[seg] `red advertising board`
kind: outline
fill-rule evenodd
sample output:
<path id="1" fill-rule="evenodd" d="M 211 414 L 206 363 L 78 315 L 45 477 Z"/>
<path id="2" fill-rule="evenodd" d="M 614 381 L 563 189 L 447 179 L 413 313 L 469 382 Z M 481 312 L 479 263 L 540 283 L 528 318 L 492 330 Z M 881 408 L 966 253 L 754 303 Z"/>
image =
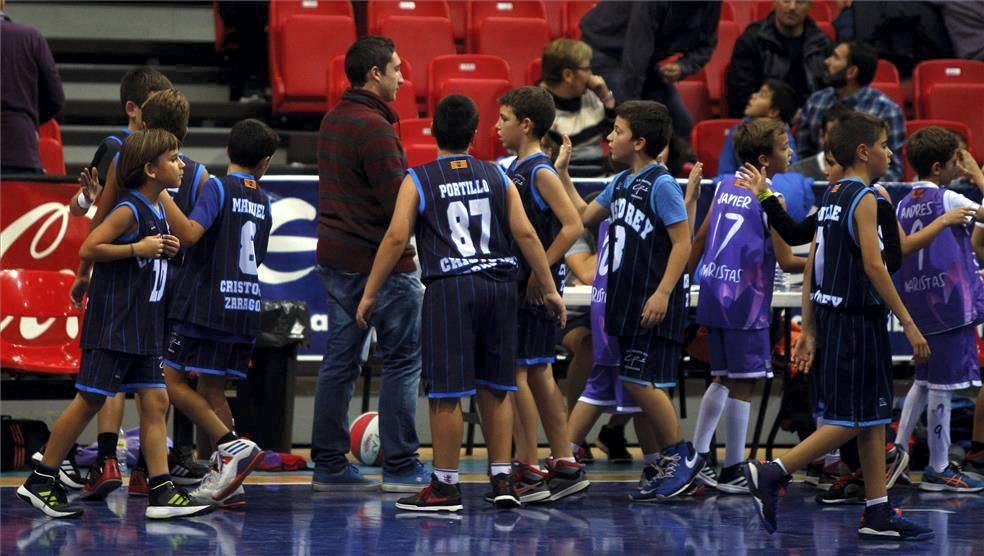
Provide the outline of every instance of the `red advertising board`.
<path id="1" fill-rule="evenodd" d="M 72 217 L 69 211 L 69 203 L 73 195 L 78 193 L 78 183 L 45 183 L 10 180 L 4 180 L 0 185 L 0 268 L 69 271 L 74 274 L 79 264 L 78 250 L 87 233 L 90 221 L 87 217 Z"/>

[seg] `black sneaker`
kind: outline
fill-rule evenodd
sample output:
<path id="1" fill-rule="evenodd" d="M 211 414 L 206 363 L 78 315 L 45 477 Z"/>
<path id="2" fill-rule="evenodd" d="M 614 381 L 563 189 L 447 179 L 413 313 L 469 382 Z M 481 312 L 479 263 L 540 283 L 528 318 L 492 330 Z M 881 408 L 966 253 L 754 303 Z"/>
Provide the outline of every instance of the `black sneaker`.
<path id="1" fill-rule="evenodd" d="M 81 489 L 85 483 L 85 481 L 76 463 L 76 452 L 78 445 L 74 444 L 60 466 L 58 478 L 65 487 L 75 490 Z M 32 454 L 32 467 L 42 463 L 44 450 L 43 449 Z"/>
<path id="2" fill-rule="evenodd" d="M 864 482 L 860 470 L 843 476 L 833 483 L 829 490 L 817 493 L 815 499 L 817 503 L 830 505 L 843 504 L 859 504 L 865 502 L 864 487 Z"/>
<path id="3" fill-rule="evenodd" d="M 698 481 L 709 487 L 717 487 L 719 479 L 715 469 L 708 463 L 706 463 L 701 469 L 697 477 Z M 699 454 L 703 457 L 704 461 L 709 463 L 709 453 Z"/>
<path id="4" fill-rule="evenodd" d="M 451 485 L 440 482 L 432 473 L 430 484 L 416 494 L 399 499 L 395 505 L 397 509 L 409 511 L 418 511 L 436 512 L 441 511 L 456 512 L 462 510 L 461 492 L 459 485 Z"/>
<path id="5" fill-rule="evenodd" d="M 886 452 L 886 489 L 892 489 L 898 480 L 908 467 L 910 459 L 910 455 L 897 444 L 893 444 Z"/>
<path id="6" fill-rule="evenodd" d="M 40 472 L 35 470 L 17 490 L 16 494 L 22 501 L 37 508 L 50 517 L 59 518 L 70 518 L 80 516 L 85 512 L 80 505 L 69 503 L 63 486 L 55 476 Z"/>
<path id="7" fill-rule="evenodd" d="M 179 447 L 175 447 L 168 453 L 168 462 L 170 469 L 170 474 L 174 483 L 178 485 L 187 486 L 198 484 L 205 476 L 209 470 L 208 466 L 197 462 L 193 457 L 191 451 L 185 448 Z"/>
<path id="8" fill-rule="evenodd" d="M 587 444 L 583 449 L 583 454 L 579 458 L 579 462 L 586 464 L 592 464 L 596 461 L 592 451 L 593 444 Z"/>
<path id="9" fill-rule="evenodd" d="M 805 477 L 803 482 L 814 487 L 818 487 L 824 466 L 824 459 L 822 458 L 813 461 L 806 466 L 805 471 Z"/>
<path id="10" fill-rule="evenodd" d="M 615 464 L 632 464 L 633 458 L 627 449 L 627 445 L 624 433 L 624 427 L 613 427 L 606 425 L 601 428 L 597 437 L 598 445 L 608 456 L 609 462 Z"/>
<path id="11" fill-rule="evenodd" d="M 759 514 L 765 528 L 770 534 L 775 533 L 777 526 L 777 507 L 779 498 L 784 495 L 786 486 L 791 478 L 776 462 L 754 462 L 750 461 L 742 467 L 751 493 L 758 506 Z"/>
<path id="12" fill-rule="evenodd" d="M 166 519 L 202 515 L 213 511 L 217 506 L 216 502 L 193 497 L 174 485 L 170 480 L 162 484 L 150 489 L 149 500 L 145 512 L 146 519 Z"/>
<path id="13" fill-rule="evenodd" d="M 716 489 L 722 492 L 732 494 L 749 494 L 748 482 L 744 475 L 743 466 L 743 462 L 722 468 L 720 475 L 718 476 Z"/>
<path id="14" fill-rule="evenodd" d="M 491 494 L 487 499 L 497 507 L 502 508 L 508 508 L 519 507 L 521 504 L 521 499 L 511 474 L 501 473 L 491 478 L 492 489 Z"/>
<path id="15" fill-rule="evenodd" d="M 932 530 L 918 525 L 902 516 L 902 512 L 898 508 L 894 509 L 886 502 L 865 508 L 858 531 L 860 537 L 883 540 L 912 541 L 924 541 L 931 540 L 936 536 Z"/>
<path id="16" fill-rule="evenodd" d="M 547 483 L 551 494 L 550 501 L 555 501 L 578 492 L 590 486 L 590 482 L 587 478 L 584 467 L 580 464 L 552 458 L 548 458 L 545 462 L 549 473 Z"/>
<path id="17" fill-rule="evenodd" d="M 551 492 L 547 482 L 548 474 L 541 471 L 537 468 L 514 461 L 512 473 L 512 478 L 515 489 L 521 503 L 524 504 L 549 501 Z M 488 491 L 484 496 L 485 502 L 494 503 L 495 495 L 494 491 Z"/>

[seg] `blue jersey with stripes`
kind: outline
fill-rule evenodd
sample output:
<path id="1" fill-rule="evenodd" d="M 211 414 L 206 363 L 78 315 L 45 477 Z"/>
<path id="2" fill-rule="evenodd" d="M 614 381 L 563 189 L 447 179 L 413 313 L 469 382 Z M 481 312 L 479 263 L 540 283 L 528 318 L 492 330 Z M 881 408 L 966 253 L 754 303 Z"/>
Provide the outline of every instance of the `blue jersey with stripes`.
<path id="1" fill-rule="evenodd" d="M 862 198 L 869 194 L 875 195 L 875 191 L 857 179 L 847 178 L 831 185 L 822 196 L 817 217 L 818 224 L 811 287 L 811 297 L 815 303 L 832 309 L 857 311 L 883 304 L 864 270 L 860 246 L 855 227 L 854 213 Z"/>
<path id="2" fill-rule="evenodd" d="M 524 209 L 544 249 L 548 249 L 555 239 L 561 228 L 561 224 L 541 195 L 536 182 L 537 172 L 542 169 L 557 173 L 546 153 L 539 152 L 521 159 L 514 160 L 507 171 L 508 176 L 516 186 L 522 200 Z M 562 293 L 566 275 L 566 265 L 562 259 L 550 269 L 558 291 Z M 526 261 L 520 257 L 520 271 L 518 277 L 525 284 L 532 271 Z"/>
<path id="3" fill-rule="evenodd" d="M 506 202 L 508 180 L 498 165 L 476 159 L 468 155 L 442 156 L 429 163 L 409 169 L 407 173 L 413 180 L 419 194 L 418 215 L 415 228 L 416 244 L 421 268 L 422 280 L 425 284 L 439 278 L 474 273 L 480 273 L 494 280 L 502 281 L 513 280 L 518 266 L 517 256 L 513 255 Z"/>
<path id="4" fill-rule="evenodd" d="M 81 347 L 85 349 L 103 349 L 132 354 L 157 356 L 163 353 L 165 336 L 166 313 L 165 298 L 171 293 L 167 291 L 169 259 L 133 257 L 109 262 L 97 262 L 94 266 L 82 328 Z M 169 229 L 162 207 L 158 204 L 153 205 L 139 192 L 126 190 L 113 210 L 131 210 L 136 222 L 136 230 L 114 240 L 114 244 L 124 245 L 138 243 L 143 237 L 169 234 Z"/>
<path id="5" fill-rule="evenodd" d="M 123 128 L 109 135 L 102 140 L 98 146 L 89 167 L 94 167 L 98 168 L 99 180 L 105 184 L 109 171 L 110 165 L 114 161 L 121 150 L 124 141 L 132 132 L 127 128 Z"/>
<path id="6" fill-rule="evenodd" d="M 205 222 L 198 222 L 206 227 L 206 232 L 196 244 L 187 250 L 176 284 L 169 317 L 178 322 L 191 324 L 228 335 L 254 337 L 259 333 L 262 296 L 258 276 L 258 269 L 266 255 L 271 225 L 271 209 L 268 197 L 260 189 L 257 181 L 249 174 L 233 173 L 223 178 L 210 178 L 204 187 L 216 188 L 211 193 L 218 199 L 214 211 Z M 197 220 L 199 212 L 194 210 L 190 219 Z"/>
<path id="7" fill-rule="evenodd" d="M 198 186 L 202 176 L 207 173 L 205 165 L 191 159 L 182 154 L 178 154 L 185 165 L 184 171 L 180 185 L 176 193 L 173 197 L 176 205 L 187 215 L 190 215 L 199 195 Z"/>

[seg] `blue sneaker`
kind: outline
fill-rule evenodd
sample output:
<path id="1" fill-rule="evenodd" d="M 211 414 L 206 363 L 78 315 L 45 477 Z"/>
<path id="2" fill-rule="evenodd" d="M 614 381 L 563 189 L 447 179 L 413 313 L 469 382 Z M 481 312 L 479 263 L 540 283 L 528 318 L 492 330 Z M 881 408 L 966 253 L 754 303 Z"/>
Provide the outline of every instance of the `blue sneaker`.
<path id="1" fill-rule="evenodd" d="M 963 472 L 959 465 L 951 461 L 942 472 L 937 472 L 932 466 L 927 465 L 923 473 L 922 480 L 919 485 L 920 490 L 935 492 L 975 493 L 984 490 L 984 481 L 978 477 Z"/>
<path id="2" fill-rule="evenodd" d="M 379 487 L 379 481 L 362 476 L 357 467 L 352 464 L 346 464 L 345 468 L 335 474 L 320 473 L 316 470 L 313 477 L 312 484 L 313 490 L 317 492 L 344 492 L 374 490 Z"/>
<path id="3" fill-rule="evenodd" d="M 661 502 L 687 491 L 697 477 L 704 464 L 703 458 L 697 453 L 689 442 L 682 442 L 663 450 L 660 461 L 655 467 L 655 473 L 636 491 L 629 494 L 630 500 L 637 502 Z"/>
<path id="4" fill-rule="evenodd" d="M 865 508 L 858 531 L 860 537 L 885 540 L 910 541 L 922 541 L 931 540 L 936 536 L 932 530 L 918 525 L 902 516 L 901 510 L 892 508 L 888 502 Z"/>
<path id="5" fill-rule="evenodd" d="M 431 483 L 431 479 L 432 471 L 429 466 L 418 460 L 416 460 L 412 466 L 405 470 L 399 473 L 383 471 L 382 491 L 393 493 L 416 493 Z"/>
<path id="6" fill-rule="evenodd" d="M 750 462 L 744 467 L 744 473 L 749 489 L 757 504 L 760 516 L 766 529 L 771 534 L 777 529 L 776 512 L 779 497 L 784 494 L 784 490 L 791 478 L 779 465 L 773 462 Z"/>

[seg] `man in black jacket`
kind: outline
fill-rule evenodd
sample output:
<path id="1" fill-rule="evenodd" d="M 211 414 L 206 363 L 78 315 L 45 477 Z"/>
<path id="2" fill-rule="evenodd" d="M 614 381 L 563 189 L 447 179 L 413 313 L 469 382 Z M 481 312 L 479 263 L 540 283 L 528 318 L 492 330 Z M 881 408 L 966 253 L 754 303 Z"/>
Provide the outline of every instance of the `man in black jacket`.
<path id="1" fill-rule="evenodd" d="M 765 19 L 749 25 L 736 42 L 728 69 L 726 82 L 728 115 L 734 117 L 741 114 L 750 96 L 769 78 L 778 79 L 790 84 L 798 93 L 800 102 L 813 92 L 823 87 L 824 61 L 833 47 L 833 42 L 808 16 L 811 2 L 802 0 L 776 0 L 776 7 Z"/>

